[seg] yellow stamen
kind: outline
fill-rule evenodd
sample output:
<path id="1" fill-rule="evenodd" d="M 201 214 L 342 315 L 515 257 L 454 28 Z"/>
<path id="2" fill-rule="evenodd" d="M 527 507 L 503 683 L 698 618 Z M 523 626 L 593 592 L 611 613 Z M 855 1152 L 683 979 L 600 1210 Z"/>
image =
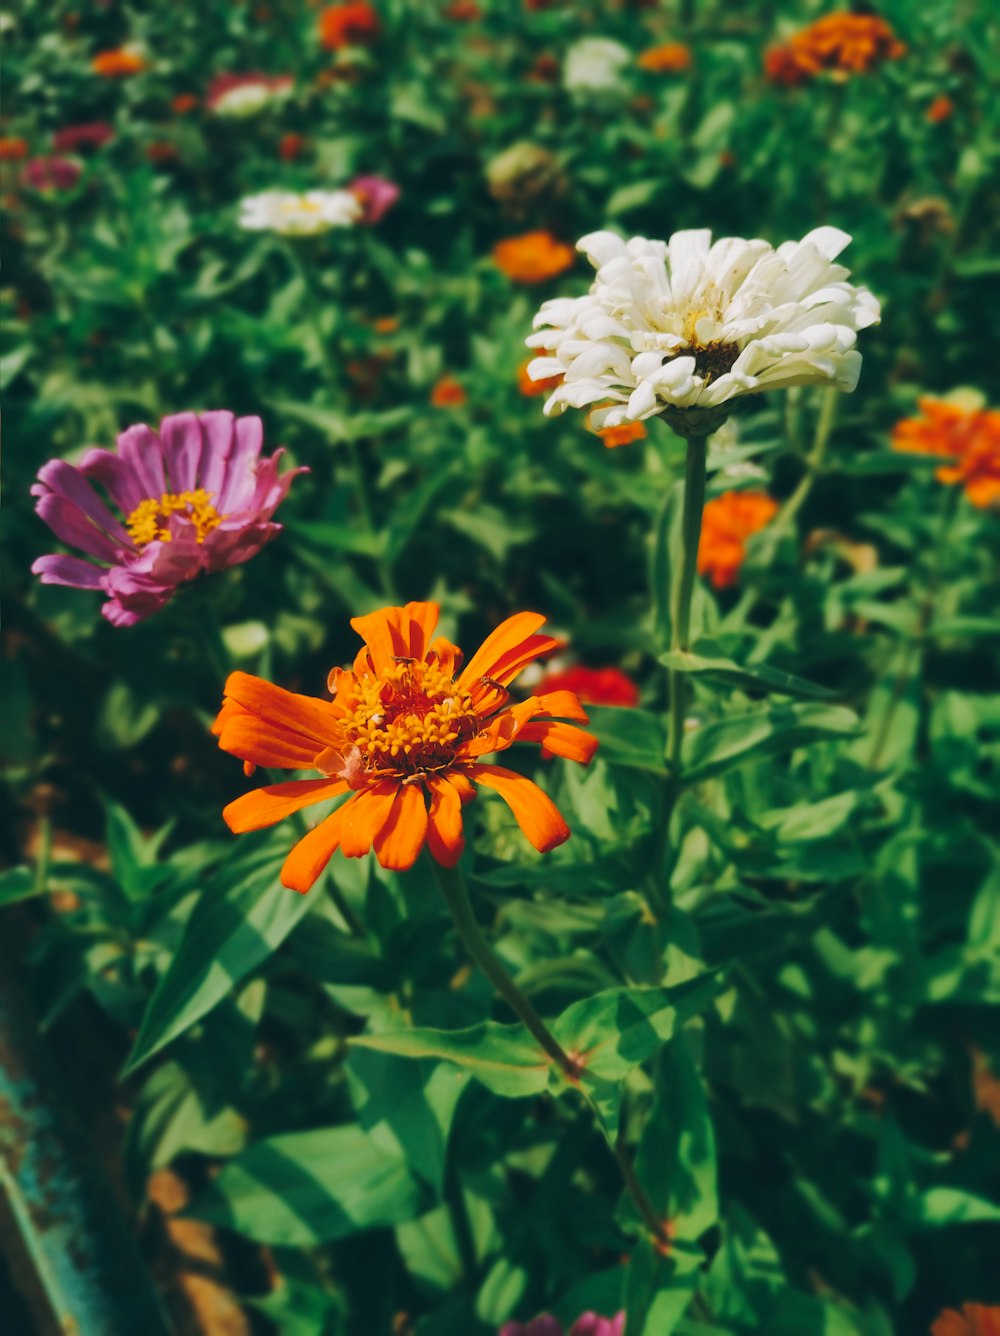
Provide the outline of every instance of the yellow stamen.
<path id="1" fill-rule="evenodd" d="M 208 534 L 217 527 L 225 517 L 220 515 L 211 503 L 212 494 L 203 488 L 179 493 L 164 493 L 158 498 L 150 498 L 141 502 L 126 519 L 126 527 L 135 545 L 141 548 L 154 541 L 168 542 L 173 538 L 167 522 L 172 514 L 182 514 L 194 525 L 196 541 L 202 544 Z"/>

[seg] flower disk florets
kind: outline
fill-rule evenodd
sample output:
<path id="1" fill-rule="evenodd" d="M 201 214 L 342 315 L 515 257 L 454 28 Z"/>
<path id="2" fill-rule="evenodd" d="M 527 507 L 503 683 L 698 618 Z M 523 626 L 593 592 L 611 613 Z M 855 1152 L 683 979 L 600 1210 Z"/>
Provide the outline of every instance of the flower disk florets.
<path id="1" fill-rule="evenodd" d="M 627 241 L 609 232 L 592 233 L 577 244 L 598 271 L 588 295 L 545 301 L 535 318 L 528 346 L 545 352 L 528 366 L 533 381 L 563 377 L 544 407 L 548 415 L 597 403 L 590 422 L 596 430 L 680 410 L 719 410 L 733 398 L 770 389 L 817 383 L 853 391 L 860 371 L 857 331 L 879 320 L 879 305 L 871 293 L 848 282 L 849 270 L 833 262 L 851 238 L 836 228 L 820 227 L 798 242 L 787 242 L 775 248 L 762 239 L 722 238 L 713 243 L 708 230 L 678 232 L 666 242 L 637 237 Z"/>
<path id="2" fill-rule="evenodd" d="M 469 694 L 459 689 L 452 676 L 435 664 L 402 661 L 387 676 L 354 678 L 354 699 L 349 717 L 343 722 L 346 749 L 357 748 L 365 771 L 411 775 L 432 773 L 453 763 L 458 745 L 477 734 L 481 725 Z M 337 694 L 344 700 L 343 687 Z"/>

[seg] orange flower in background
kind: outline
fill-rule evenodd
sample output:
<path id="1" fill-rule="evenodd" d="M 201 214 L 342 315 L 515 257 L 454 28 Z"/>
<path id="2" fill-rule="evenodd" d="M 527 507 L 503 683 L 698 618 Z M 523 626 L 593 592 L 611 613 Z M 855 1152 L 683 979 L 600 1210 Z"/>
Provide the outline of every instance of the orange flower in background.
<path id="1" fill-rule="evenodd" d="M 645 438 L 648 434 L 644 423 L 639 421 L 601 429 L 596 433 L 601 439 L 606 448 L 617 448 Z"/>
<path id="2" fill-rule="evenodd" d="M 765 73 L 772 82 L 794 85 L 802 84 L 824 71 L 831 71 L 841 76 L 867 72 L 883 61 L 897 59 L 905 54 L 907 46 L 898 40 L 889 24 L 874 14 L 835 13 L 823 17 L 796 34 L 785 44 L 770 48 L 765 55 Z"/>
<path id="3" fill-rule="evenodd" d="M 612 667 L 597 669 L 579 665 L 547 673 L 538 685 L 541 692 L 570 691 L 583 703 L 612 706 L 631 707 L 638 704 L 639 694 L 636 684 L 618 668 Z"/>
<path id="4" fill-rule="evenodd" d="M 440 613 L 438 604 L 413 602 L 352 619 L 351 624 L 364 641 L 351 670 L 333 668 L 328 680 L 332 701 L 295 694 L 240 671 L 227 679 L 223 704 L 213 728 L 222 749 L 242 759 L 248 775 L 256 765 L 317 770 L 322 777 L 269 785 L 239 797 L 225 808 L 222 816 L 235 834 L 267 827 L 305 808 L 349 792 L 351 796 L 295 845 L 282 867 L 281 882 L 293 890 L 308 891 L 338 848 L 348 857 L 363 857 L 372 847 L 381 866 L 402 871 L 412 866 L 425 844 L 439 864 L 454 867 L 464 848 L 462 806 L 476 796 L 475 784 L 492 789 L 507 803 L 527 840 L 541 852 L 552 850 L 571 834 L 552 800 L 530 779 L 481 758 L 521 741 L 541 744 L 547 752 L 583 763 L 592 759 L 597 739 L 565 720 L 587 722 L 576 695 L 560 690 L 510 705 L 508 687 L 527 665 L 559 644 L 552 637 L 537 633 L 545 618 L 527 611 L 513 615 L 492 632 L 462 670 L 462 651 L 442 637 L 433 637 Z"/>
<path id="5" fill-rule="evenodd" d="M 514 281 L 529 284 L 541 283 L 565 271 L 575 262 L 576 253 L 573 247 L 557 240 L 548 230 L 536 230 L 499 242 L 492 250 L 493 261 L 501 271 Z"/>
<path id="6" fill-rule="evenodd" d="M 368 45 L 377 40 L 381 32 L 381 22 L 375 8 L 362 1 L 357 3 L 346 3 L 330 5 L 320 12 L 317 23 L 320 44 L 324 49 L 335 51 L 351 46 Z"/>
<path id="7" fill-rule="evenodd" d="M 1000 498 L 1000 411 L 969 406 L 925 396 L 917 402 L 922 416 L 901 420 L 892 431 L 891 448 L 901 452 L 950 457 L 955 463 L 942 465 L 935 472 L 936 480 L 948 484 L 961 483 L 970 502 L 978 508 L 986 508 Z"/>
<path id="8" fill-rule="evenodd" d="M 147 61 L 140 52 L 127 48 L 119 48 L 98 53 L 91 61 L 91 70 L 97 75 L 107 78 L 117 78 L 128 77 L 139 73 L 147 69 Z"/>
<path id="9" fill-rule="evenodd" d="M 690 49 L 682 42 L 668 42 L 646 50 L 637 57 L 636 63 L 639 68 L 656 73 L 668 73 L 681 72 L 691 67 L 692 59 Z"/>
<path id="10" fill-rule="evenodd" d="M 952 99 L 945 95 L 938 95 L 929 105 L 925 113 L 926 120 L 933 124 L 939 124 L 951 118 L 954 113 L 955 107 Z"/>
<path id="11" fill-rule="evenodd" d="M 195 94 L 189 93 L 183 93 L 175 96 L 171 102 L 171 108 L 174 113 L 178 115 L 184 115 L 189 113 L 197 108 L 199 104 L 199 99 Z"/>
<path id="12" fill-rule="evenodd" d="M 444 15 L 454 21 L 475 21 L 482 17 L 482 12 L 474 0 L 455 0 L 445 8 Z"/>
<path id="13" fill-rule="evenodd" d="M 527 369 L 532 359 L 528 358 L 520 364 L 517 371 L 517 381 L 519 392 L 526 397 L 540 396 L 549 393 L 562 383 L 564 377 L 560 374 L 539 380 L 532 380 L 527 373 Z"/>
<path id="14" fill-rule="evenodd" d="M 431 394 L 431 404 L 436 407 L 458 407 L 464 405 L 467 401 L 467 394 L 460 382 L 450 375 L 444 375 L 435 385 Z"/>
<path id="15" fill-rule="evenodd" d="M 24 159 L 29 151 L 29 145 L 25 139 L 18 137 L 0 137 L 0 161 L 16 161 Z"/>
<path id="16" fill-rule="evenodd" d="M 975 1303 L 964 1303 L 960 1311 L 949 1309 L 943 1310 L 933 1323 L 930 1330 L 930 1336 L 1000 1336 L 1000 1307 L 983 1305 Z"/>
<path id="17" fill-rule="evenodd" d="M 697 566 L 699 573 L 707 576 L 716 588 L 728 588 L 735 583 L 746 553 L 746 542 L 749 537 L 763 528 L 775 517 L 778 507 L 774 499 L 764 491 L 728 491 L 707 502 L 704 508 Z"/>

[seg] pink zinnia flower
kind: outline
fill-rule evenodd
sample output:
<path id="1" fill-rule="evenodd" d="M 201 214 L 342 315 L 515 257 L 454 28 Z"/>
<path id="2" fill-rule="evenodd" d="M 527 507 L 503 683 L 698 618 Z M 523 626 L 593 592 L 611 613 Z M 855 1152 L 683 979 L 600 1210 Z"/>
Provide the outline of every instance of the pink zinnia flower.
<path id="1" fill-rule="evenodd" d="M 99 148 L 112 140 L 115 136 L 114 128 L 106 122 L 95 122 L 66 127 L 55 132 L 53 136 L 53 147 L 56 152 L 73 152 L 85 148 Z"/>
<path id="2" fill-rule="evenodd" d="M 21 183 L 39 191 L 59 191 L 68 190 L 75 186 L 83 170 L 80 163 L 72 159 L 55 156 L 45 156 L 31 159 L 25 166 L 21 174 Z"/>
<path id="3" fill-rule="evenodd" d="M 399 199 L 401 191 L 397 185 L 385 178 L 375 175 L 356 177 L 347 187 L 348 191 L 354 195 L 362 206 L 362 215 L 358 221 L 362 224 L 373 225 L 377 224 Z"/>
<path id="4" fill-rule="evenodd" d="M 602 1317 L 591 1311 L 580 1316 L 569 1330 L 568 1336 L 623 1336 L 625 1321 L 625 1311 L 620 1312 L 613 1318 Z M 498 1336 L 563 1336 L 562 1324 L 553 1316 L 545 1314 L 537 1317 L 527 1324 L 512 1322 L 507 1323 L 498 1331 Z"/>
<path id="5" fill-rule="evenodd" d="M 131 426 L 118 437 L 117 451 L 90 448 L 77 467 L 57 458 L 44 465 L 31 492 L 38 497 L 37 512 L 58 538 L 103 563 L 97 566 L 77 556 L 47 555 L 36 560 L 31 569 L 45 583 L 105 591 L 108 596 L 101 613 L 116 626 L 132 625 L 162 608 L 180 584 L 248 560 L 282 529 L 271 518 L 301 468 L 277 476 L 283 448 L 262 459 L 263 429 L 259 417 L 235 418 L 230 411 L 183 413 L 164 418 L 158 434 L 146 425 Z M 100 483 L 121 517 L 115 514 L 91 483 Z"/>

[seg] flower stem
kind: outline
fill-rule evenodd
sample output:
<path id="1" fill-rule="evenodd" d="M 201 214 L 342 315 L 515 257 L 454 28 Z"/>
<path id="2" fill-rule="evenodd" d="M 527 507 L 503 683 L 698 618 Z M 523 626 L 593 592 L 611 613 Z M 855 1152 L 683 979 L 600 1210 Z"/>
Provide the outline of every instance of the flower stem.
<path id="1" fill-rule="evenodd" d="M 775 537 L 788 528 L 807 499 L 821 470 L 835 419 L 840 392 L 833 386 L 827 388 L 818 418 L 812 447 L 805 461 L 806 469 L 796 488 L 780 510 L 771 527 L 771 534 Z"/>
<path id="2" fill-rule="evenodd" d="M 445 868 L 432 859 L 431 864 L 443 897 L 451 914 L 459 935 L 471 958 L 486 976 L 544 1050 L 570 1081 L 577 1083 L 579 1076 L 579 1067 L 566 1053 L 505 969 L 485 938 L 475 917 L 462 874 L 457 868 Z"/>
<path id="3" fill-rule="evenodd" d="M 682 530 L 682 562 L 673 575 L 670 603 L 671 619 L 671 651 L 680 651 L 689 648 L 691 603 L 695 580 L 704 504 L 706 479 L 707 435 L 692 435 L 687 438 L 686 468 L 683 501 Z M 685 675 L 672 668 L 669 672 L 670 710 L 668 732 L 668 765 L 675 778 L 679 774 L 684 728 L 685 696 Z"/>

